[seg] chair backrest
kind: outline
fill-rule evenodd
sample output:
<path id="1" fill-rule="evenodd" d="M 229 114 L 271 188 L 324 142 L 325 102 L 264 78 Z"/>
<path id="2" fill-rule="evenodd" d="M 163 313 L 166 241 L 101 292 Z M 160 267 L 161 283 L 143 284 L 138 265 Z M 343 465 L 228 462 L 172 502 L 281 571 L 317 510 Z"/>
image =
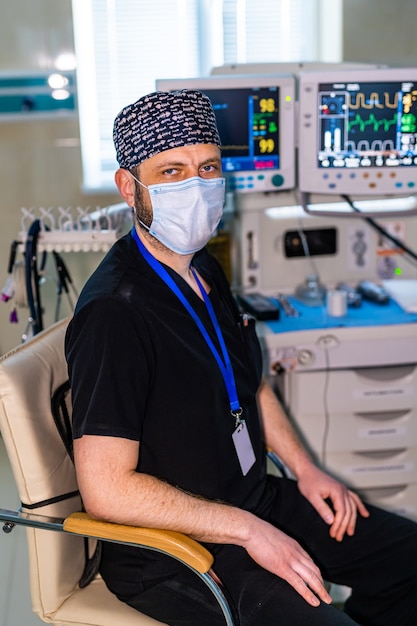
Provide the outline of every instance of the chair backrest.
<path id="1" fill-rule="evenodd" d="M 62 320 L 0 358 L 0 428 L 24 511 L 63 519 L 73 512 L 82 510 L 73 462 L 62 435 L 62 428 L 57 427 L 52 406 L 57 390 L 61 391 L 68 378 L 64 347 L 65 335 L 69 320 Z M 108 589 L 99 575 L 89 586 L 81 588 L 78 584 L 84 572 L 86 556 L 84 539 L 72 534 L 27 527 L 29 561 L 29 575 L 33 610 L 42 620 L 60 626 L 113 626 L 118 623 L 127 626 L 156 626 L 162 623 L 140 613 L 119 600 Z M 69 415 L 62 414 L 61 426 L 68 422 L 71 413 L 70 396 L 65 395 Z"/>
<path id="2" fill-rule="evenodd" d="M 64 352 L 64 339 L 68 320 L 63 320 L 15 349 L 0 359 L 0 427 L 24 511 L 29 509 L 34 513 L 56 517 L 64 517 L 76 510 L 80 510 L 81 503 L 78 491 L 74 467 L 56 427 L 51 410 L 51 399 L 54 393 L 68 378 Z M 85 558 L 83 540 L 61 533 L 29 528 L 28 533 L 29 560 L 32 602 L 34 611 L 42 618 L 51 614 L 69 597 L 77 585 L 83 570 Z M 41 505 L 49 500 L 53 503 Z M 65 494 L 73 494 L 62 499 Z"/>
<path id="3" fill-rule="evenodd" d="M 64 431 L 70 431 L 71 406 L 64 346 L 68 320 L 62 320 L 0 358 L 0 428 L 22 504 L 21 510 L 55 518 L 65 518 L 73 512 L 80 511 L 82 505 L 78 490 L 75 470 L 72 459 L 72 442 L 63 436 Z M 28 527 L 29 573 L 33 611 L 43 620 L 61 626 L 113 626 L 118 623 L 127 626 L 156 626 L 162 623 L 139 612 L 118 600 L 107 588 L 99 575 L 89 586 L 79 586 L 84 571 L 86 558 L 84 538 L 69 533 Z M 212 581 L 208 584 L 221 607 L 227 606 L 221 593 L 215 590 L 216 584 Z M 56 422 L 57 394 L 61 399 L 59 404 L 60 422 Z M 225 614 L 227 624 L 234 623 L 227 608 Z"/>

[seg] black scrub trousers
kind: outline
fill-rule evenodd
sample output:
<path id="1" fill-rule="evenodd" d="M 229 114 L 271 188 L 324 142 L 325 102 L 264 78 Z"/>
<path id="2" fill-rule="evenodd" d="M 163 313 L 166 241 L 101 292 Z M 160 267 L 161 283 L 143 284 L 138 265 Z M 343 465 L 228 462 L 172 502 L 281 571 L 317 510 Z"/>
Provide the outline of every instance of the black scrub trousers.
<path id="1" fill-rule="evenodd" d="M 314 559 L 326 580 L 354 588 L 351 597 L 347 600 L 344 612 L 334 606 L 321 603 L 319 607 L 312 607 L 285 581 L 262 569 L 249 557 L 244 549 L 237 546 L 207 546 L 215 555 L 214 571 L 220 576 L 240 626 L 351 626 L 358 624 L 365 626 L 415 626 L 417 622 L 417 529 L 413 522 L 369 505 L 370 518 L 358 518 L 356 534 L 337 542 L 329 536 L 329 528 L 300 493 L 293 480 L 270 478 L 266 497 L 267 505 L 261 515 L 299 541 Z M 135 596 L 123 599 L 132 606 L 171 626 L 224 626 L 224 618 L 202 582 L 185 567 L 171 564 L 169 557 L 161 557 L 159 571 L 168 573 Z M 173 570 L 177 573 L 173 578 L 169 577 Z"/>

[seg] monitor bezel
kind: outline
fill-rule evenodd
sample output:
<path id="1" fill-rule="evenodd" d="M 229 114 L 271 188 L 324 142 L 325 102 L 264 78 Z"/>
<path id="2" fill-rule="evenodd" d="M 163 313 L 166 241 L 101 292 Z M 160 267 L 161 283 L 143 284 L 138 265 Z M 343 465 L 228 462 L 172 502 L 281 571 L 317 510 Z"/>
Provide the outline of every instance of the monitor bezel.
<path id="1" fill-rule="evenodd" d="M 210 90 L 225 90 L 279 87 L 279 106 L 280 140 L 279 153 L 280 163 L 278 168 L 262 170 L 263 180 L 257 180 L 249 186 L 242 184 L 240 188 L 233 184 L 233 190 L 237 193 L 272 192 L 293 189 L 296 183 L 295 117 L 295 104 L 296 82 L 294 75 L 288 74 L 273 74 L 235 76 L 223 75 L 182 79 L 157 79 L 156 88 L 163 91 L 172 91 L 182 89 L 196 89 L 205 93 L 210 97 Z M 226 178 L 237 176 L 247 179 L 254 176 L 254 171 L 242 170 L 238 174 L 234 173 L 223 172 Z M 282 184 L 276 184 L 278 180 Z"/>
<path id="2" fill-rule="evenodd" d="M 331 194 L 348 194 L 364 196 L 406 195 L 417 192 L 417 164 L 408 166 L 378 167 L 370 166 L 366 168 L 360 167 L 352 169 L 344 168 L 330 168 L 326 170 L 318 166 L 319 140 L 319 124 L 318 97 L 320 85 L 334 83 L 364 83 L 415 82 L 417 87 L 417 68 L 382 68 L 364 69 L 359 68 L 335 71 L 310 71 L 300 72 L 298 88 L 299 99 L 298 138 L 298 186 L 300 191 L 306 193 Z"/>

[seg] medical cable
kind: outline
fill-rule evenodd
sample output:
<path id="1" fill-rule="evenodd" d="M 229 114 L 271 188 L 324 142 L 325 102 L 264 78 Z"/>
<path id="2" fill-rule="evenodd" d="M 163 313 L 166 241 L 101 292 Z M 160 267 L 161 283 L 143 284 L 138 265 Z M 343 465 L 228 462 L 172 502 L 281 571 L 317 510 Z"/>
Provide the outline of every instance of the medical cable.
<path id="1" fill-rule="evenodd" d="M 352 209 L 354 211 L 373 228 L 384 237 L 389 240 L 411 257 L 413 261 L 417 262 L 417 254 L 407 246 L 399 239 L 390 233 L 383 227 L 379 224 L 372 218 L 366 215 L 363 215 L 361 210 L 357 207 L 348 195 L 342 195 L 341 197 L 347 202 Z"/>
<path id="2" fill-rule="evenodd" d="M 31 225 L 28 231 L 25 246 L 26 287 L 28 303 L 30 313 L 29 320 L 34 335 L 43 330 L 43 323 L 41 297 L 37 252 L 37 246 L 40 230 L 40 220 L 36 219 Z M 24 336 L 28 337 L 26 331 Z"/>
<path id="3" fill-rule="evenodd" d="M 326 462 L 328 441 L 330 425 L 330 416 L 328 404 L 328 400 L 330 377 L 330 365 L 328 348 L 324 347 L 325 365 L 324 373 L 323 402 L 324 424 L 322 439 L 321 440 L 321 461 L 324 466 Z M 298 230 L 303 248 L 305 256 L 309 261 L 318 281 L 318 272 L 310 251 L 307 239 L 303 230 L 301 220 L 299 220 L 299 226 Z M 322 318 L 324 327 L 327 327 L 328 323 L 328 310 L 324 301 L 320 308 L 321 308 Z"/>
<path id="4" fill-rule="evenodd" d="M 13 298 L 15 306 L 22 308 L 28 308 L 28 302 L 26 288 L 25 263 L 22 259 L 21 261 L 15 262 L 12 273 L 13 280 L 14 286 L 14 298 Z"/>
<path id="5" fill-rule="evenodd" d="M 313 277 L 316 282 L 318 289 L 320 284 L 318 270 L 315 262 L 311 254 L 307 238 L 304 231 L 301 218 L 298 221 L 298 231 L 303 249 L 305 257 L 310 264 L 313 272 Z M 325 298 L 323 298 L 323 301 L 320 306 L 321 309 L 323 325 L 327 327 L 328 320 L 327 309 L 325 305 Z"/>
<path id="6" fill-rule="evenodd" d="M 316 264 L 311 254 L 306 236 L 303 227 L 301 218 L 299 219 L 298 231 L 300 238 L 305 257 L 309 262 L 311 266 L 313 274 L 318 277 L 318 272 Z"/>
<path id="7" fill-rule="evenodd" d="M 59 321 L 60 307 L 63 291 L 66 294 L 71 310 L 75 308 L 70 293 L 70 288 L 77 299 L 79 297 L 68 269 L 61 256 L 55 251 L 52 252 L 55 263 L 58 281 L 57 292 L 57 299 L 55 315 L 55 321 Z"/>
<path id="8" fill-rule="evenodd" d="M 321 460 L 323 465 L 325 465 L 327 456 L 328 439 L 330 427 L 330 416 L 328 403 L 328 399 L 330 379 L 330 365 L 329 352 L 327 347 L 324 348 L 325 366 L 324 375 L 323 400 L 324 422 L 324 426 L 321 445 Z"/>

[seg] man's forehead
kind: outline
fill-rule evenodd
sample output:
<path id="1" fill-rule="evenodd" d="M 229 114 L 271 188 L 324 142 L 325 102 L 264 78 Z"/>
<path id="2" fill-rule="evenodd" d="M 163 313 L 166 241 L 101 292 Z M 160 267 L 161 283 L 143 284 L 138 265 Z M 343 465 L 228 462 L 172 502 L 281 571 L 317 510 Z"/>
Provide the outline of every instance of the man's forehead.
<path id="1" fill-rule="evenodd" d="M 187 165 L 191 163 L 202 165 L 207 162 L 221 161 L 221 156 L 219 146 L 212 144 L 194 144 L 166 150 L 151 157 L 142 163 L 141 168 L 146 164 L 149 168 L 173 167 L 176 166 Z"/>

